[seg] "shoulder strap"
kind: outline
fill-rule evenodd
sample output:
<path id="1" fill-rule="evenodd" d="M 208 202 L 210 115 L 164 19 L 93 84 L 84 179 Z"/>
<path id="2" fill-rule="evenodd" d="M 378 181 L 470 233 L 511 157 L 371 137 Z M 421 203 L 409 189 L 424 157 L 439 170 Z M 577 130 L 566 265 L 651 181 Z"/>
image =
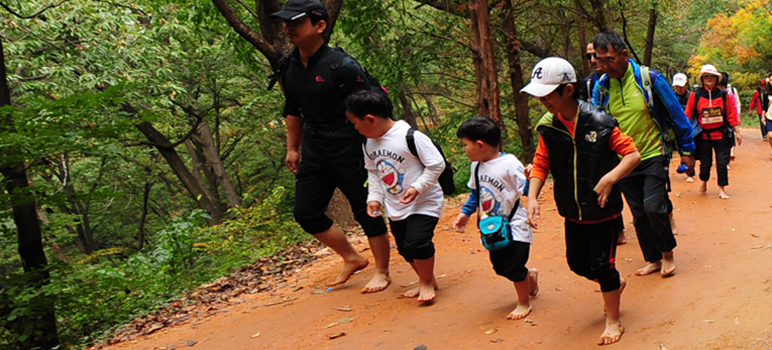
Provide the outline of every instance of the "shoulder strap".
<path id="1" fill-rule="evenodd" d="M 283 81 L 291 61 L 291 55 L 293 51 L 291 52 L 287 54 L 280 59 L 278 63 L 278 69 L 271 75 L 267 77 L 270 78 L 269 84 L 267 88 L 270 92 L 280 78 Z"/>
<path id="2" fill-rule="evenodd" d="M 641 74 L 642 81 L 646 95 L 646 100 L 647 106 L 649 110 L 649 113 L 653 113 L 654 99 L 651 86 L 653 80 L 651 76 L 652 72 L 650 71 L 649 67 L 645 66 L 640 66 Z M 656 77 L 653 78 L 656 79 Z"/>
<path id="3" fill-rule="evenodd" d="M 481 162 L 478 161 L 477 166 L 476 164 L 474 174 L 476 194 L 477 204 L 477 222 L 479 227 L 481 213 L 479 209 L 480 203 L 480 197 L 479 174 L 479 170 Z M 519 197 L 514 204 L 512 209 L 508 217 L 508 222 L 512 222 L 511 221 L 520 205 L 521 201 Z"/>
<path id="4" fill-rule="evenodd" d="M 408 148 L 412 155 L 413 155 L 421 161 L 416 149 L 414 133 L 417 130 L 411 127 L 408 131 L 406 135 L 406 140 Z"/>

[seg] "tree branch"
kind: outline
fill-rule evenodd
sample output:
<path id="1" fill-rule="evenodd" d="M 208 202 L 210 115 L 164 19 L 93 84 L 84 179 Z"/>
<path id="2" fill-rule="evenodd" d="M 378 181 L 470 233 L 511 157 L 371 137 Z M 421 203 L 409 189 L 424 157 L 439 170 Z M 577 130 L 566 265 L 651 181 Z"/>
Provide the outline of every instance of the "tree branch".
<path id="1" fill-rule="evenodd" d="M 30 19 L 35 18 L 42 14 L 44 12 L 52 8 L 58 7 L 69 0 L 63 0 L 57 4 L 50 4 L 32 15 L 28 16 L 24 16 L 14 11 L 6 4 L 0 1 L 0 5 L 13 15 L 21 19 Z"/>
<path id="2" fill-rule="evenodd" d="M 147 13 L 140 9 L 125 5 L 117 3 L 107 1 L 103 0 L 92 0 L 96 2 L 101 2 L 115 6 L 124 8 L 128 9 L 137 14 L 139 14 L 149 18 L 153 16 Z"/>

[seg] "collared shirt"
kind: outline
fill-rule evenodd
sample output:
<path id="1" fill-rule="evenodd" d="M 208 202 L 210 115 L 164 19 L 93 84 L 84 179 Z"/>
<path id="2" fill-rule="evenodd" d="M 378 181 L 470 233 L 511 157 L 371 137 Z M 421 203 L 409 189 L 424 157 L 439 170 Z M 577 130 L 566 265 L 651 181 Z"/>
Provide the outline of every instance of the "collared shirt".
<path id="1" fill-rule="evenodd" d="M 621 132 L 631 137 L 641 155 L 642 161 L 661 155 L 661 134 L 656 122 L 649 114 L 643 91 L 635 80 L 633 66 L 629 64 L 627 70 L 621 79 L 610 79 L 609 93 L 607 111 L 618 121 Z"/>
<path id="2" fill-rule="evenodd" d="M 290 62 L 284 80 L 285 104 L 283 116 L 291 115 L 304 118 L 304 133 L 302 141 L 302 158 L 323 162 L 336 163 L 356 160 L 361 162 L 362 156 L 361 148 L 364 137 L 360 135 L 346 117 L 343 102 L 350 93 L 362 89 L 369 89 L 369 83 L 361 67 L 352 59 L 344 58 L 334 75 L 330 65 L 337 62 L 330 62 L 328 54 L 334 49 L 324 44 L 308 60 L 307 66 L 303 66 L 297 47 L 291 54 Z"/>

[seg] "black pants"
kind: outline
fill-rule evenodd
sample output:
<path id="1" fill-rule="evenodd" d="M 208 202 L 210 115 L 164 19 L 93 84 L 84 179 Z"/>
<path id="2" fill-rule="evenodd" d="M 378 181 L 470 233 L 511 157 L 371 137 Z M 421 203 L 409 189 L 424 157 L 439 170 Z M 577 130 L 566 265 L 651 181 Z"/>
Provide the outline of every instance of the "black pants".
<path id="1" fill-rule="evenodd" d="M 762 136 L 763 137 L 767 137 L 767 134 L 768 130 L 767 130 L 765 118 L 760 114 L 758 114 L 758 115 L 760 122 L 760 128 Z"/>
<path id="2" fill-rule="evenodd" d="M 663 155 L 643 161 L 627 176 L 619 182 L 620 187 L 625 196 L 628 205 L 632 213 L 640 247 L 647 262 L 656 262 L 662 260 L 662 252 L 670 252 L 677 246 L 669 218 L 669 211 L 672 207 L 667 192 L 669 162 Z"/>
<path id="3" fill-rule="evenodd" d="M 382 217 L 373 218 L 366 214 L 367 188 L 364 187 L 364 183 L 367 179 L 367 173 L 361 161 L 353 161 L 333 164 L 303 160 L 300 164 L 296 177 L 295 186 L 295 198 L 294 215 L 296 220 L 306 232 L 313 234 L 321 233 L 332 227 L 333 221 L 324 214 L 337 186 L 346 197 L 350 203 L 354 217 L 360 224 L 367 237 L 373 237 L 386 234 L 388 230 Z"/>
<path id="4" fill-rule="evenodd" d="M 728 171 L 727 166 L 730 160 L 731 149 L 734 141 L 730 138 L 725 137 L 719 140 L 702 140 L 699 142 L 700 147 L 697 151 L 700 162 L 700 172 L 699 176 L 701 181 L 708 181 L 710 177 L 710 171 L 713 161 L 713 154 L 715 153 L 718 182 L 719 186 L 728 186 Z"/>
<path id="5" fill-rule="evenodd" d="M 616 244 L 620 229 L 621 216 L 611 220 L 592 224 L 583 224 L 565 220 L 566 257 L 570 269 L 578 275 L 585 277 L 590 280 L 597 280 L 601 287 L 601 292 L 608 292 L 618 289 L 621 285 L 619 272 L 615 267 Z"/>
<path id="6" fill-rule="evenodd" d="M 434 231 L 440 218 L 419 214 L 413 214 L 402 220 L 396 221 L 390 219 L 390 227 L 396 243 L 399 254 L 408 262 L 412 262 L 416 259 L 423 260 L 431 258 L 435 255 L 435 247 L 432 241 L 434 235 Z"/>

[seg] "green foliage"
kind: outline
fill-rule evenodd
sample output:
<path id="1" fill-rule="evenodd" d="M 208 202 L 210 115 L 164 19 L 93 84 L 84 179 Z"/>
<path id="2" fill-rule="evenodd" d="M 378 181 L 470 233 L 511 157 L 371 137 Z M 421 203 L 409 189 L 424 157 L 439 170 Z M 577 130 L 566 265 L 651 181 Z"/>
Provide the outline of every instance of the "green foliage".
<path id="1" fill-rule="evenodd" d="M 10 324 L 17 320 L 29 320 L 38 306 L 33 303 L 43 297 L 54 300 L 61 338 L 69 343 L 84 345 L 108 336 L 117 328 L 133 319 L 153 312 L 197 286 L 216 279 L 232 270 L 249 264 L 261 257 L 275 252 L 280 248 L 309 238 L 292 219 L 291 214 L 282 214 L 279 209 L 285 189 L 278 187 L 259 204 L 250 208 L 234 210 L 232 219 L 219 227 L 203 227 L 208 216 L 197 210 L 186 216 L 176 216 L 167 227 L 156 234 L 153 249 L 131 254 L 126 249 L 116 248 L 100 251 L 72 265 L 56 260 L 49 267 L 52 283 L 40 288 L 29 285 L 27 274 L 11 273 L 0 286 L 0 310 L 7 309 L 11 312 L 0 319 L 0 329 L 11 329 Z M 0 332 L 0 340 L 28 336 L 24 327 L 19 333 Z"/>

